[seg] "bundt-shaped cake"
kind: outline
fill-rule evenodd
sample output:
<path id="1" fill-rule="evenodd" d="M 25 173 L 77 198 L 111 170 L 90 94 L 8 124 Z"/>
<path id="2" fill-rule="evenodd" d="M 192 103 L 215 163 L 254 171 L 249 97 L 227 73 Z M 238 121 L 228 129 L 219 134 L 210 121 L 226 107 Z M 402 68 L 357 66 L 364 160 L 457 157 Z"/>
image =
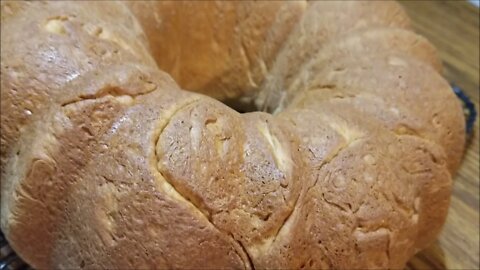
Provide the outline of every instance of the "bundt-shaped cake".
<path id="1" fill-rule="evenodd" d="M 441 73 L 442 66 L 431 43 L 411 31 L 408 18 L 398 3 L 384 1 L 209 2 L 15 2 L 1 1 L 1 229 L 16 252 L 34 268 L 113 268 L 132 269 L 155 268 L 258 268 L 317 268 L 400 268 L 416 253 L 435 239 L 445 219 L 449 204 L 452 176 L 459 164 L 464 144 L 464 124 L 461 107 Z"/>

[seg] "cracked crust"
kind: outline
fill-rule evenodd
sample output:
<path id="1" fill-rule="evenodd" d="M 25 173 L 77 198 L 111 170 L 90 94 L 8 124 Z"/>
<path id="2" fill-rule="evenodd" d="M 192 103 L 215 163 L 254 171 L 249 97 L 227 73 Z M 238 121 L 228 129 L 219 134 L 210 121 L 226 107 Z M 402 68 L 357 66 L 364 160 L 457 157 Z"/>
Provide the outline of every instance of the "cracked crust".
<path id="1" fill-rule="evenodd" d="M 135 18 L 124 3 L 104 2 L 88 6 L 80 2 L 2 2 L 2 53 L 2 138 L 1 227 L 12 247 L 34 268 L 81 268 L 202 268 L 287 269 L 310 268 L 402 268 L 409 258 L 434 240 L 447 216 L 452 176 L 460 162 L 464 132 L 461 109 L 440 73 L 441 66 L 433 46 L 409 30 L 409 20 L 398 4 L 387 2 L 320 2 L 234 2 L 228 3 L 206 2 L 128 2 Z M 274 113 L 256 112 L 242 114 L 211 98 L 181 90 L 174 80 L 155 66 L 154 57 L 159 67 L 171 74 L 181 87 L 242 105 L 253 103 Z"/>
<path id="2" fill-rule="evenodd" d="M 217 227 L 243 244 L 255 263 L 261 255 L 262 246 L 269 243 L 293 207 L 302 183 L 300 172 L 302 165 L 292 160 L 302 160 L 294 157 L 299 156 L 296 145 L 298 141 L 288 129 L 280 129 L 280 125 L 269 115 L 261 113 L 241 115 L 218 102 L 212 100 L 190 105 L 175 115 L 161 134 L 157 145 L 158 167 L 175 188 L 199 208 Z"/>
<path id="3" fill-rule="evenodd" d="M 83 80 L 86 72 L 98 72 L 118 63 L 134 63 L 155 66 L 153 60 L 145 49 L 146 39 L 134 17 L 124 6 L 106 2 L 94 2 L 90 8 L 65 2 L 53 2 L 48 4 L 48 12 L 45 11 L 46 5 L 39 3 L 23 3 L 6 1 L 2 3 L 2 36 L 8 37 L 8 42 L 2 42 L 1 59 L 1 105 L 2 109 L 1 120 L 2 131 L 1 136 L 1 146 L 2 166 L 23 129 L 43 114 L 49 106 L 56 103 L 64 94 L 62 87 L 70 81 L 78 79 Z M 53 20 L 62 26 L 62 32 L 55 32 L 48 27 L 48 23 Z M 101 38 L 97 35 L 98 31 L 109 32 L 108 37 Z M 130 40 L 128 48 L 122 47 L 119 41 Z M 6 25 L 20 25 L 21 31 L 16 27 L 7 27 Z M 35 42 L 24 42 L 27 40 L 35 40 Z M 96 32 L 90 32 L 94 27 Z"/>
<path id="4" fill-rule="evenodd" d="M 352 106 L 367 112 L 376 119 L 384 123 L 386 127 L 400 134 L 414 134 L 434 142 L 441 146 L 446 151 L 448 166 L 451 173 L 456 171 L 460 163 L 463 151 L 465 137 L 463 117 L 460 110 L 461 106 L 447 82 L 430 66 L 402 53 L 390 52 L 386 54 L 369 54 L 358 56 L 353 59 L 346 57 L 336 58 L 335 62 L 310 71 L 317 76 L 306 81 L 305 85 L 299 88 L 298 93 L 290 106 L 302 108 L 315 107 L 321 104 L 333 102 Z M 418 76 L 421 72 L 425 76 Z"/>

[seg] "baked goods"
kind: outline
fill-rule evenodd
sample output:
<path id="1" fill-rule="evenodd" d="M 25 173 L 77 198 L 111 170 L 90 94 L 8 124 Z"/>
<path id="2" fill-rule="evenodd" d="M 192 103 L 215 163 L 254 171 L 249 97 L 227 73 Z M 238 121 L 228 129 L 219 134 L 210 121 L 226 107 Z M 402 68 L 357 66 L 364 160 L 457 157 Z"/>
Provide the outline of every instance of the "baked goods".
<path id="1" fill-rule="evenodd" d="M 440 65 L 432 45 L 409 30 L 408 19 L 397 4 L 390 2 L 281 2 L 267 3 L 231 2 L 140 3 L 98 2 L 2 2 L 1 122 L 2 126 L 2 230 L 17 253 L 35 268 L 341 268 L 402 268 L 408 258 L 431 242 L 439 231 L 447 213 L 452 177 L 459 163 L 463 145 L 464 125 L 461 108 L 444 79 L 439 75 Z M 241 114 L 210 97 L 181 90 L 171 77 L 157 68 L 153 59 L 183 87 L 236 103 L 241 110 L 254 106 L 258 111 Z"/>

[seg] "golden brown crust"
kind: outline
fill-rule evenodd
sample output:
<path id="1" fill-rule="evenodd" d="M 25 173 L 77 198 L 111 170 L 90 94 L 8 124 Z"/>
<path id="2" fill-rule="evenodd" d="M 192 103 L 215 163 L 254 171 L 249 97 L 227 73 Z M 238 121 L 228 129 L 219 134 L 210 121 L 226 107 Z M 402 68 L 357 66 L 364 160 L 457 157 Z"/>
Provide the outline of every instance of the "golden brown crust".
<path id="1" fill-rule="evenodd" d="M 437 218 L 447 213 L 450 188 L 450 177 L 445 165 L 446 161 L 441 148 L 425 140 L 407 135 L 398 135 L 387 132 L 361 112 L 352 108 L 335 104 L 323 104 L 319 110 L 296 110 L 280 114 L 279 117 L 299 126 L 306 120 L 309 124 L 309 129 L 299 130 L 306 140 L 301 147 L 309 151 L 310 184 L 305 186 L 296 209 L 292 215 L 288 229 L 271 249 L 271 254 L 267 254 L 265 264 L 285 268 L 369 268 L 373 267 L 388 268 L 401 268 L 409 257 L 424 243 L 432 240 L 441 223 L 426 225 L 432 214 Z M 310 129 L 325 130 L 329 139 L 319 139 Z M 423 228 L 430 228 L 433 233 L 425 234 Z M 444 197 L 443 202 L 431 199 Z M 304 117 L 307 113 L 311 117 Z"/>
<path id="2" fill-rule="evenodd" d="M 306 84 L 324 77 L 316 75 L 323 68 L 336 65 L 337 71 L 342 71 L 342 67 L 338 67 L 337 61 L 345 59 L 356 61 L 355 58 L 362 55 L 372 55 L 396 53 L 400 53 L 408 55 L 429 65 L 432 65 L 437 71 L 441 73 L 442 67 L 435 48 L 424 38 L 410 31 L 401 28 L 383 27 L 371 27 L 357 31 L 348 33 L 329 40 L 316 55 L 307 61 L 302 67 L 298 69 L 297 74 L 290 80 L 285 82 L 285 87 L 286 95 L 282 103 L 268 105 L 276 107 L 276 111 L 279 111 L 287 106 L 296 95 L 310 87 L 305 85 Z"/>
<path id="3" fill-rule="evenodd" d="M 399 4 L 392 2 L 377 1 L 373 2 L 357 1 L 313 1 L 308 3 L 308 6 L 297 24 L 295 29 L 288 38 L 275 60 L 274 65 L 267 79 L 262 86 L 262 91 L 258 92 L 255 102 L 260 109 L 274 112 L 278 105 L 285 97 L 285 90 L 288 85 L 290 80 L 294 79 L 300 67 L 311 58 L 321 51 L 324 45 L 339 36 L 346 36 L 352 32 L 362 30 L 373 27 L 382 27 L 409 28 L 409 19 Z"/>
<path id="4" fill-rule="evenodd" d="M 2 42 L 1 59 L 1 105 L 2 109 L 1 120 L 2 131 L 1 135 L 2 163 L 20 134 L 23 127 L 27 126 L 51 104 L 55 103 L 64 93 L 60 91 L 65 84 L 82 76 L 89 71 L 98 72 L 116 63 L 133 62 L 155 66 L 144 46 L 145 38 L 138 25 L 135 31 L 136 20 L 124 6 L 106 2 L 95 2 L 90 6 L 61 1 L 49 3 L 32 3 L 2 2 L 2 14 L 6 14 L 2 21 L 2 34 L 9 40 Z M 35 42 L 24 42 L 27 40 Z"/>
<path id="5" fill-rule="evenodd" d="M 339 57 L 329 65 L 325 65 L 316 70 L 310 71 L 315 77 L 302 80 L 305 84 L 295 90 L 304 94 L 297 94 L 291 106 L 300 107 L 319 106 L 330 99 L 338 103 L 347 103 L 356 108 L 365 111 L 386 126 L 395 133 L 415 135 L 429 140 L 441 146 L 446 151 L 448 167 L 451 173 L 456 171 L 460 163 L 465 139 L 463 117 L 461 113 L 461 106 L 447 82 L 430 66 L 402 53 L 390 52 L 386 54 L 365 54 L 357 57 L 353 60 L 349 57 Z"/>
<path id="6" fill-rule="evenodd" d="M 424 39 L 409 31 L 408 19 L 398 4 L 387 2 L 259 2 L 128 2 L 145 30 L 122 2 L 83 2 L 2 2 L 2 123 L 1 229 L 17 253 L 35 268 L 263 268 L 401 268 L 412 255 L 433 241 L 445 220 L 450 198 L 451 176 L 459 165 L 463 145 L 464 125 L 460 107 L 440 72 L 441 67 L 434 48 Z M 180 90 L 175 81 L 156 67 L 153 58 L 183 86 L 221 99 L 232 98 L 243 105 L 253 102 L 276 113 L 257 112 L 241 114 L 208 97 Z"/>

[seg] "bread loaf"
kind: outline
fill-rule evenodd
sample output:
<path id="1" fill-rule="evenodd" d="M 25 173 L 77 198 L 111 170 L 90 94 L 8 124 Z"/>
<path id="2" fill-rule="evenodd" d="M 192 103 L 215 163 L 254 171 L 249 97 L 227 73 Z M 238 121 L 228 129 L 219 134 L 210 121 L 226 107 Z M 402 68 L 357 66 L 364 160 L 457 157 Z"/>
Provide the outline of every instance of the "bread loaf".
<path id="1" fill-rule="evenodd" d="M 436 50 L 427 40 L 411 31 L 408 18 L 400 6 L 393 2 L 247 2 L 60 2 L 1 2 L 1 104 L 1 228 L 14 250 L 34 268 L 122 268 L 126 269 L 163 268 L 353 269 L 404 267 L 409 258 L 435 240 L 446 218 L 451 190 L 451 176 L 458 168 L 463 150 L 464 124 L 461 107 L 443 76 Z"/>

